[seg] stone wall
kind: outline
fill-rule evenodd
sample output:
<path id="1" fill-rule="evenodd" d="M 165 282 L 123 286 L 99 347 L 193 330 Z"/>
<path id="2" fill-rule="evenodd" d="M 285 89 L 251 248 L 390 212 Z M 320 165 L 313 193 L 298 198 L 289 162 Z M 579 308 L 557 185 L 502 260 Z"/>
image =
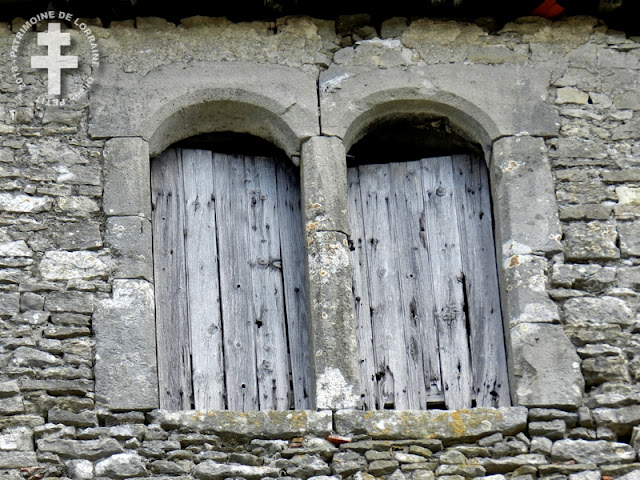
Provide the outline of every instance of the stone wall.
<path id="1" fill-rule="evenodd" d="M 580 480 L 622 476 L 639 468 L 634 425 L 640 423 L 640 352 L 638 335 L 640 268 L 640 44 L 590 18 L 571 18 L 556 22 L 525 17 L 498 30 L 490 19 L 469 23 L 423 19 L 389 19 L 376 29 L 365 15 L 329 21 L 304 18 L 236 24 L 223 19 L 189 18 L 178 26 L 157 18 L 113 23 L 108 30 L 94 25 L 103 60 L 89 95 L 62 107 L 34 103 L 45 89 L 44 74 L 23 74 L 27 87 L 19 98 L 8 55 L 0 55 L 0 474 L 4 478 L 125 478 L 151 475 L 157 478 L 237 478 L 343 476 L 425 480 L 436 474 L 456 480 L 494 475 Z M 130 207 L 136 189 L 116 203 L 118 173 L 109 152 L 131 152 L 130 140 L 139 152 L 156 154 L 168 145 L 172 129 L 158 130 L 164 106 L 163 82 L 169 77 L 177 90 L 197 80 L 181 72 L 198 71 L 219 90 L 197 94 L 190 104 L 235 100 L 216 96 L 225 89 L 223 69 L 243 78 L 258 107 L 254 124 L 238 126 L 277 143 L 298 162 L 302 144 L 320 156 L 342 155 L 365 131 L 377 106 L 439 98 L 452 108 L 438 110 L 483 147 L 494 168 L 494 204 L 504 240 L 544 236 L 546 240 L 501 243 L 502 283 L 515 402 L 527 406 L 507 410 L 443 413 L 421 413 L 367 414 L 346 410 L 280 414 L 169 414 L 148 408 L 123 411 L 95 397 L 95 321 L 109 304 L 133 330 L 138 316 L 127 317 L 133 307 L 150 299 L 150 258 L 143 248 L 148 212 Z M 343 220 L 325 216 L 328 203 L 312 213 L 318 239 L 328 235 L 339 245 L 348 232 Z M 290 133 L 265 127 L 261 111 L 275 112 L 295 127 Z M 550 164 L 555 202 L 537 205 L 545 184 L 540 163 Z M 264 78 L 279 84 L 281 104 L 261 97 Z M 14 36 L 9 25 L 0 24 L 0 51 L 8 53 Z M 324 297 L 311 305 L 312 311 L 333 308 L 336 316 L 349 317 Z M 306 140 L 317 136 L 330 138 L 331 154 Z M 188 125 L 175 135 L 199 133 L 187 118 L 166 125 Z M 549 224 L 557 203 L 562 239 Z M 335 190 L 334 178 L 319 178 L 317 188 Z M 507 231 L 514 215 L 528 231 Z M 135 85 L 148 86 L 149 98 L 141 101 Z M 328 406 L 345 406 L 329 395 Z M 340 273 L 348 284 L 350 276 L 342 264 Z M 253 69 L 273 76 L 246 75 Z M 295 78 L 296 88 L 286 86 L 287 78 Z M 143 300 L 127 295 L 133 288 Z M 346 296 L 335 284 L 335 296 Z M 571 341 L 559 343 L 559 333 Z M 24 23 L 16 19 L 14 32 Z"/>

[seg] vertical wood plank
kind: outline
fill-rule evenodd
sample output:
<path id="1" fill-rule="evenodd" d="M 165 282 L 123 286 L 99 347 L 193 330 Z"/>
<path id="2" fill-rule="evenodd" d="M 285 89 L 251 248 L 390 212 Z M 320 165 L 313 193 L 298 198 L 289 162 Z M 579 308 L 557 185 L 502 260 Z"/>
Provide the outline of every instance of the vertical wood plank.
<path id="1" fill-rule="evenodd" d="M 259 399 L 259 409 L 264 410 L 285 410 L 289 408 L 289 373 L 287 343 L 284 318 L 284 301 L 279 231 L 280 227 L 277 211 L 277 198 L 275 168 L 273 159 L 258 157 L 245 157 L 245 169 L 249 211 L 249 248 L 247 252 L 251 276 L 254 330 L 256 341 L 256 364 Z"/>
<path id="2" fill-rule="evenodd" d="M 452 157 L 440 157 L 421 160 L 424 199 L 426 207 L 426 223 L 429 236 L 435 315 L 437 327 L 441 369 L 446 404 L 449 409 L 471 408 L 471 393 L 472 377 L 469 350 L 469 344 L 464 307 L 464 292 L 462 286 L 462 268 L 461 251 L 455 202 L 452 165 Z"/>
<path id="3" fill-rule="evenodd" d="M 396 253 L 391 232 L 391 217 L 390 198 L 389 165 L 364 165 L 359 167 L 361 192 L 363 199 L 363 216 L 369 220 L 365 224 L 366 246 L 369 270 L 368 274 L 370 290 L 369 297 L 372 319 L 376 374 L 381 400 L 381 407 L 386 408 L 407 409 L 409 404 L 408 397 L 408 383 L 406 355 L 401 308 L 398 302 L 400 294 L 398 277 Z"/>
<path id="4" fill-rule="evenodd" d="M 220 298 L 214 193 L 214 180 L 211 151 L 202 150 L 182 150 L 185 207 L 185 241 L 186 267 L 192 358 L 194 401 L 196 409 L 225 409 L 224 372 L 224 363 L 222 347 L 222 322 L 220 308 Z"/>
<path id="5" fill-rule="evenodd" d="M 364 218 L 359 175 L 359 170 L 356 166 L 347 170 L 348 192 L 348 203 L 351 233 L 351 238 L 353 251 L 351 257 L 353 284 L 353 294 L 355 302 L 356 336 L 358 343 L 358 359 L 364 407 L 369 410 L 382 408 L 377 393 L 376 371 L 373 344 L 373 335 L 371 313 L 369 298 L 368 266 L 364 222 L 369 220 Z"/>
<path id="6" fill-rule="evenodd" d="M 306 275 L 306 254 L 301 209 L 300 178 L 298 169 L 288 163 L 276 161 L 279 228 L 285 301 L 287 331 L 289 344 L 294 406 L 298 410 L 313 408 L 313 382 L 310 352 L 308 313 L 307 306 Z"/>
<path id="7" fill-rule="evenodd" d="M 426 232 L 422 216 L 424 211 L 420 165 L 419 161 L 398 163 L 390 163 L 392 239 L 396 254 L 400 293 L 398 299 L 405 338 L 407 368 L 408 372 L 408 396 L 410 409 L 427 409 L 427 397 L 437 396 L 441 392 L 440 369 L 437 338 L 433 309 L 433 294 L 431 286 L 430 264 Z"/>
<path id="8" fill-rule="evenodd" d="M 475 400 L 478 407 L 493 407 L 510 406 L 510 402 L 503 329 L 495 253 L 489 184 L 487 169 L 483 160 L 466 155 L 454 155 L 453 161 L 457 211 L 462 250 L 463 265 L 471 335 L 471 352 L 473 371 Z"/>
<path id="9" fill-rule="evenodd" d="M 169 410 L 182 410 L 192 408 L 193 401 L 192 386 L 190 340 L 186 283 L 184 240 L 184 197 L 182 173 L 181 151 L 174 149 L 169 149 L 153 161 L 151 167 L 151 178 L 153 209 L 152 215 L 156 309 L 156 324 L 158 355 L 158 367 L 160 398 L 160 407 Z"/>
<path id="10" fill-rule="evenodd" d="M 218 227 L 218 245 L 220 269 L 220 283 L 223 331 L 223 341 L 228 409 L 235 411 L 257 410 L 259 406 L 258 399 L 255 338 L 254 331 L 254 316 L 252 306 L 252 296 L 251 273 L 249 263 L 249 197 L 247 191 L 244 161 L 242 157 L 215 153 L 213 156 L 216 218 Z"/>

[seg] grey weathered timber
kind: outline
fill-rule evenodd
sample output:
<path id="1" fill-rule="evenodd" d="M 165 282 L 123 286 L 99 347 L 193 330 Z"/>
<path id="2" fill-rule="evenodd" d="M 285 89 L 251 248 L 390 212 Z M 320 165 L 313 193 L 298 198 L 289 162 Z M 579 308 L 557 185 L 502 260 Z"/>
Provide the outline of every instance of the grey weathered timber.
<path id="1" fill-rule="evenodd" d="M 350 223 L 352 247 L 351 261 L 352 265 L 353 285 L 352 289 L 354 298 L 356 325 L 356 334 L 358 345 L 357 355 L 360 372 L 363 406 L 369 409 L 376 408 L 379 404 L 376 383 L 376 374 L 373 344 L 373 333 L 371 319 L 371 310 L 369 297 L 368 268 L 364 219 L 362 213 L 362 202 L 358 168 L 349 168 L 347 172 L 348 190 L 348 204 L 350 216 Z"/>
<path id="2" fill-rule="evenodd" d="M 365 165 L 360 167 L 360 181 L 363 215 L 367 222 L 365 226 L 365 250 L 369 260 L 367 273 L 370 291 L 370 305 L 373 336 L 373 345 L 380 408 L 391 408 L 408 409 L 407 392 L 408 388 L 407 367 L 404 340 L 403 323 L 397 320 L 401 318 L 399 300 L 400 294 L 396 268 L 396 251 L 393 244 L 391 228 L 390 194 L 391 196 L 388 165 Z"/>
<path id="3" fill-rule="evenodd" d="M 468 408 L 475 396 L 479 406 L 509 405 L 503 330 L 499 301 L 487 173 L 484 164 L 465 155 L 379 165 L 362 165 L 348 169 L 348 194 L 353 247 L 352 254 L 353 284 L 363 399 L 367 408 L 425 409 L 431 403 L 445 401 L 448 408 Z M 396 389 L 399 380 L 405 386 Z"/>
<path id="4" fill-rule="evenodd" d="M 213 184 L 212 152 L 201 150 L 186 151 L 183 150 L 184 222 L 185 257 L 188 301 L 194 399 L 194 406 L 198 409 L 225 409 L 224 384 L 224 364 L 222 348 L 222 321 L 220 307 L 220 294 L 218 272 L 218 255 L 216 237 L 216 226 Z"/>
<path id="5" fill-rule="evenodd" d="M 279 231 L 280 229 L 277 211 L 277 200 L 275 166 L 272 159 L 245 157 L 246 184 L 249 212 L 248 236 L 249 240 L 249 261 L 251 276 L 253 317 L 256 348 L 256 365 L 260 408 L 268 410 L 281 410 L 289 408 L 289 371 L 285 319 Z"/>
<path id="6" fill-rule="evenodd" d="M 153 161 L 151 171 L 153 215 L 154 271 L 156 298 L 156 326 L 158 349 L 158 366 L 160 401 L 161 408 L 175 410 L 192 408 L 191 355 L 186 288 L 186 276 L 184 258 L 184 192 L 182 178 L 182 163 L 179 152 L 175 150 L 169 150 Z"/>
<path id="7" fill-rule="evenodd" d="M 431 269 L 428 247 L 428 237 L 424 220 L 424 202 L 420 166 L 419 162 L 390 163 L 392 195 L 392 208 L 395 213 L 391 215 L 394 235 L 394 246 L 397 250 L 398 268 L 402 310 L 401 315 L 404 320 L 405 338 L 409 376 L 411 408 L 425 409 L 428 401 L 443 401 L 437 337 L 435 333 L 435 319 L 433 309 L 433 290 L 429 276 Z"/>
<path id="8" fill-rule="evenodd" d="M 254 322 L 251 302 L 252 298 L 251 273 L 248 260 L 249 250 L 249 200 L 246 195 L 246 182 L 243 158 L 224 155 L 214 155 L 214 187 L 216 194 L 216 211 L 219 221 L 218 235 L 224 342 L 225 370 L 228 401 L 228 409 L 238 411 L 254 410 L 258 408 L 258 401 Z"/>
<path id="9" fill-rule="evenodd" d="M 477 407 L 494 407 L 511 406 L 508 381 L 503 324 L 501 312 L 491 210 L 491 202 L 487 170 L 483 160 L 465 155 L 453 155 L 453 163 L 456 204 L 461 243 L 464 277 L 464 285 L 468 308 L 470 331 L 470 343 L 474 382 L 474 395 Z"/>
<path id="10" fill-rule="evenodd" d="M 293 393 L 293 405 L 296 410 L 305 410 L 313 407 L 313 385 L 311 369 L 311 353 L 309 347 L 309 328 L 306 286 L 306 264 L 300 196 L 300 180 L 297 169 L 283 162 L 276 162 L 277 200 L 280 229 L 279 228 L 281 251 L 287 253 L 281 255 L 288 338 L 289 346 Z"/>
<path id="11" fill-rule="evenodd" d="M 467 408 L 471 406 L 472 379 L 466 323 L 465 302 L 462 282 L 463 278 L 459 233 L 457 227 L 458 220 L 456 213 L 451 156 L 421 160 L 422 176 L 426 204 L 426 229 L 428 233 L 435 312 L 443 386 L 447 407 L 451 409 Z"/>
<path id="12" fill-rule="evenodd" d="M 156 261 L 156 277 L 162 288 L 157 291 L 158 309 L 164 308 L 163 318 L 173 315 L 177 304 L 186 320 L 186 328 L 183 333 L 175 331 L 176 325 L 159 333 L 159 356 L 168 366 L 176 362 L 182 351 L 190 351 L 193 371 L 167 369 L 169 395 L 176 396 L 175 383 L 193 385 L 193 407 L 200 409 L 228 409 L 238 411 L 307 408 L 311 405 L 311 374 L 304 274 L 304 251 L 299 183 L 293 166 L 285 166 L 271 158 L 215 154 L 208 151 L 178 149 L 155 160 L 153 168 L 154 192 L 171 191 L 163 209 L 154 208 L 156 251 L 166 253 L 169 259 Z M 162 406 L 169 409 L 185 409 L 174 402 Z M 170 218 L 183 226 L 166 225 Z"/>

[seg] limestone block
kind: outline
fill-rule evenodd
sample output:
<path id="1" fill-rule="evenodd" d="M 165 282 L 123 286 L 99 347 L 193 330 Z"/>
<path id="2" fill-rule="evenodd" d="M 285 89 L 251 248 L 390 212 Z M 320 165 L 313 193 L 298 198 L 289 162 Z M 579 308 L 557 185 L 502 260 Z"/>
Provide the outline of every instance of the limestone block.
<path id="1" fill-rule="evenodd" d="M 501 432 L 506 435 L 512 435 L 525 430 L 527 418 L 527 409 L 520 407 L 504 407 L 502 408 L 477 408 L 469 410 L 449 411 L 380 411 L 340 410 L 335 413 L 335 429 L 340 434 L 365 434 L 377 439 L 433 438 L 462 442 L 475 440 L 493 433 Z"/>
<path id="2" fill-rule="evenodd" d="M 226 465 L 208 460 L 197 465 L 194 472 L 195 478 L 201 480 L 222 480 L 226 478 L 236 478 L 240 477 L 249 480 L 258 480 L 262 478 L 274 477 L 278 477 L 280 472 L 278 468 L 267 466 Z"/>
<path id="3" fill-rule="evenodd" d="M 514 255 L 503 261 L 503 288 L 506 293 L 503 297 L 504 314 L 510 327 L 523 323 L 559 323 L 559 314 L 557 306 L 549 297 L 547 290 L 547 279 L 546 274 L 547 262 L 546 258 L 530 255 Z"/>
<path id="4" fill-rule="evenodd" d="M 69 476 L 74 480 L 93 480 L 94 476 L 94 468 L 93 463 L 87 460 L 69 460 L 66 464 Z"/>
<path id="5" fill-rule="evenodd" d="M 16 366 L 42 368 L 64 365 L 62 359 L 49 353 L 33 348 L 21 346 L 13 351 L 11 363 Z"/>
<path id="6" fill-rule="evenodd" d="M 115 138 L 106 142 L 104 152 L 104 184 L 103 209 L 107 216 L 140 216 L 151 219 L 150 167 L 148 143 L 140 138 Z"/>
<path id="7" fill-rule="evenodd" d="M 307 233 L 312 233 L 316 231 L 338 231 L 348 234 L 350 230 L 349 223 L 347 201 L 346 158 L 344 147 L 340 139 L 333 137 L 313 137 L 304 144 L 302 149 L 301 168 L 303 208 Z"/>
<path id="8" fill-rule="evenodd" d="M 320 437 L 328 436 L 332 430 L 332 411 L 256 411 L 246 412 L 239 416 L 237 412 L 223 411 L 214 411 L 204 412 L 192 411 L 170 412 L 162 410 L 157 410 L 150 413 L 151 423 L 156 423 L 168 430 L 180 428 L 190 431 L 220 435 L 222 437 L 232 436 L 236 438 L 289 439 L 305 435 L 314 435 Z"/>
<path id="9" fill-rule="evenodd" d="M 578 325 L 611 324 L 618 324 L 624 327 L 632 325 L 635 322 L 633 310 L 621 299 L 612 297 L 580 297 L 567 300 L 563 307 L 564 320 L 565 324 Z"/>
<path id="10" fill-rule="evenodd" d="M 52 199 L 46 196 L 40 197 L 21 194 L 2 193 L 0 196 L 0 212 L 25 213 L 37 213 L 50 210 L 53 204 Z"/>
<path id="11" fill-rule="evenodd" d="M 82 279 L 105 278 L 112 272 L 115 266 L 111 258 L 105 255 L 87 251 L 76 251 L 72 252 L 62 251 L 51 251 L 46 253 L 40 264 L 39 268 L 43 278 L 47 280 L 63 280 Z"/>
<path id="12" fill-rule="evenodd" d="M 112 410 L 147 409 L 158 407 L 158 386 L 157 379 L 155 323 L 153 288 L 148 282 L 141 280 L 113 280 L 113 298 L 102 300 L 97 306 L 93 321 L 96 344 L 95 376 L 96 380 L 96 402 L 107 406 Z M 112 368 L 117 364 L 118 368 Z"/>
<path id="13" fill-rule="evenodd" d="M 640 256 L 640 221 L 636 221 L 634 222 L 622 222 L 618 223 L 617 227 L 620 238 L 620 248 L 622 257 Z"/>
<path id="14" fill-rule="evenodd" d="M 620 258 L 620 251 L 616 245 L 617 233 L 615 226 L 609 222 L 592 221 L 587 223 L 577 222 L 565 225 L 564 252 L 566 261 L 605 260 L 614 260 Z"/>
<path id="15" fill-rule="evenodd" d="M 0 451 L 6 452 L 7 451 L 34 451 L 34 446 L 33 433 L 31 429 L 24 427 L 15 427 L 17 428 L 4 429 L 0 435 Z"/>
<path id="16" fill-rule="evenodd" d="M 595 408 L 592 412 L 597 425 L 607 427 L 614 431 L 617 435 L 627 435 L 631 432 L 633 425 L 640 423 L 640 405 L 633 405 L 620 408 Z"/>
<path id="17" fill-rule="evenodd" d="M 33 257 L 33 251 L 29 248 L 24 240 L 20 240 L 16 241 L 6 242 L 0 243 L 0 257 Z"/>
<path id="18" fill-rule="evenodd" d="M 15 415 L 25 413 L 23 398 L 22 396 L 14 396 L 7 398 L 0 398 L 0 415 Z"/>
<path id="19" fill-rule="evenodd" d="M 581 404 L 584 387 L 584 381 L 580 369 L 580 360 L 573 345 L 569 340 L 562 327 L 558 325 L 523 323 L 511 329 L 512 361 L 512 380 L 511 385 L 512 395 L 516 404 L 532 407 L 555 407 L 559 408 L 576 407 Z"/>
<path id="20" fill-rule="evenodd" d="M 447 117 L 471 139 L 479 143 L 488 150 L 491 143 L 499 137 L 526 133 L 536 136 L 555 136 L 558 130 L 559 120 L 556 112 L 539 100 L 547 97 L 550 73 L 540 69 L 518 68 L 507 66 L 440 64 L 425 66 L 414 66 L 403 69 L 380 69 L 376 66 L 333 66 L 320 74 L 320 95 L 322 134 L 343 137 L 347 150 L 364 134 L 367 127 L 377 119 L 393 113 L 408 114 L 422 112 Z M 474 86 L 483 84 L 483 89 Z"/>
<path id="21" fill-rule="evenodd" d="M 140 477 L 148 475 L 142 457 L 136 454 L 126 453 L 122 453 L 111 456 L 110 458 L 98 462 L 95 466 L 95 475 L 99 477 L 115 478 L 116 479 L 121 478 Z"/>
<path id="22" fill-rule="evenodd" d="M 0 293 L 0 315 L 14 315 L 19 313 L 20 309 L 19 305 L 20 293 Z"/>
<path id="23" fill-rule="evenodd" d="M 10 452 L 3 452 L 0 456 L 0 469 L 18 469 L 37 465 L 38 460 L 35 452 L 12 451 Z"/>
<path id="24" fill-rule="evenodd" d="M 98 460 L 118 453 L 122 453 L 123 449 L 117 440 L 110 438 L 105 438 L 94 440 L 81 441 L 69 439 L 39 439 L 36 443 L 38 452 L 43 453 L 43 452 L 55 454 L 63 458 L 74 459 Z"/>
<path id="25" fill-rule="evenodd" d="M 615 464 L 631 463 L 636 457 L 636 453 L 634 449 L 627 444 L 613 442 L 601 441 L 573 440 L 568 439 L 555 441 L 552 448 L 552 461 L 565 461 L 572 460 L 578 463 Z"/>
<path id="26" fill-rule="evenodd" d="M 604 267 L 595 264 L 585 265 L 575 265 L 557 264 L 552 267 L 550 282 L 552 286 L 582 290 L 591 293 L 598 293 L 602 292 L 613 285 L 616 280 L 616 275 L 620 271 L 612 267 Z"/>
<path id="27" fill-rule="evenodd" d="M 359 373 L 355 355 L 345 355 L 345 352 L 357 352 L 355 328 L 354 304 L 352 296 L 352 278 L 350 264 L 350 254 L 347 237 L 343 232 L 317 232 L 308 237 L 308 259 L 309 303 L 310 307 L 312 356 L 316 381 L 316 396 L 317 408 L 346 408 L 355 407 L 360 400 Z"/>
<path id="28" fill-rule="evenodd" d="M 561 232 L 553 180 L 544 142 L 541 138 L 527 137 L 504 137 L 493 144 L 493 155 L 490 167 L 495 215 L 497 242 L 503 243 L 503 255 L 558 252 L 561 248 Z"/>
<path id="29" fill-rule="evenodd" d="M 83 217 L 88 217 L 100 210 L 96 201 L 90 198 L 82 196 L 71 196 L 67 197 L 61 197 L 57 199 L 57 206 L 67 214 Z"/>
<path id="30" fill-rule="evenodd" d="M 575 88 L 565 87 L 557 89 L 557 97 L 555 103 L 560 104 L 587 104 L 589 99 L 589 95 Z"/>
<path id="31" fill-rule="evenodd" d="M 492 458 L 486 458 L 478 459 L 478 463 L 485 468 L 486 472 L 490 474 L 507 473 L 526 465 L 535 467 L 537 466 L 546 465 L 548 461 L 545 456 L 538 454 L 523 454 L 514 456 L 494 459 Z"/>
<path id="32" fill-rule="evenodd" d="M 117 266 L 114 274 L 116 278 L 142 278 L 149 281 L 153 281 L 152 230 L 151 222 L 147 219 L 139 217 L 111 217 L 107 219 L 105 230 L 105 242 L 111 249 L 117 262 Z"/>

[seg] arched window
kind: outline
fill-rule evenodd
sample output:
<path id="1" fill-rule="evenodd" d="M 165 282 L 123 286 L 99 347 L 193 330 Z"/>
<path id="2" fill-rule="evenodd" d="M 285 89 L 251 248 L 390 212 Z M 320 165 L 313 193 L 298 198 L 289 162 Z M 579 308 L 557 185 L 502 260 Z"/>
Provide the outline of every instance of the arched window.
<path id="1" fill-rule="evenodd" d="M 457 409 L 475 406 L 501 406 L 510 405 L 503 329 L 495 254 L 488 173 L 478 148 L 453 133 L 445 120 L 429 118 L 415 119 L 398 118 L 378 123 L 363 140 L 353 146 L 349 155 L 348 188 L 352 249 L 353 280 L 361 382 L 365 408 L 424 409 L 435 406 Z"/>
<path id="2" fill-rule="evenodd" d="M 160 407 L 171 410 L 189 409 L 270 410 L 305 409 L 311 406 L 311 370 L 309 356 L 305 283 L 305 259 L 300 208 L 299 170 L 278 150 L 254 137 L 229 134 L 199 136 L 172 146 L 151 162 L 152 215 Z"/>

